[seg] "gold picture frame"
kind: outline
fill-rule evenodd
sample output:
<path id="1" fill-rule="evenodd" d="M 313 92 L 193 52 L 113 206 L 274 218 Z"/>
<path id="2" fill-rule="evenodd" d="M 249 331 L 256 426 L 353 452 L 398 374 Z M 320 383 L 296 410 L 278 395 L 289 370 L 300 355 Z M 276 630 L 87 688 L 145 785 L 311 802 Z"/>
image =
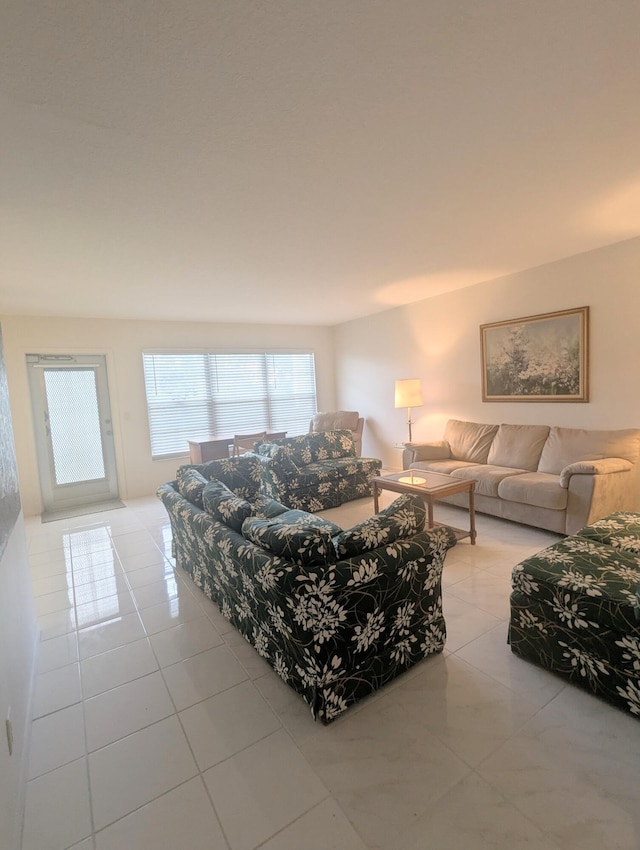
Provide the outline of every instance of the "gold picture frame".
<path id="1" fill-rule="evenodd" d="M 488 402 L 588 402 L 588 340 L 589 306 L 480 325 L 482 369 L 482 400 Z"/>

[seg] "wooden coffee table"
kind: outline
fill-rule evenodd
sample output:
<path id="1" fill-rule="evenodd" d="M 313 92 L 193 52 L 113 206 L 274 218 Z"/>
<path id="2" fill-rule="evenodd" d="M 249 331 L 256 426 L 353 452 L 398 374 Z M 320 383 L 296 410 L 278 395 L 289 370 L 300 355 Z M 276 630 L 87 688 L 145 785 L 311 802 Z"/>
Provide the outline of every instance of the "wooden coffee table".
<path id="1" fill-rule="evenodd" d="M 472 479 L 454 479 L 448 475 L 418 470 L 406 470 L 402 472 L 372 478 L 374 506 L 375 514 L 379 509 L 379 495 L 382 490 L 387 490 L 399 493 L 409 493 L 417 495 L 426 502 L 428 514 L 428 528 L 432 528 L 436 525 L 445 525 L 434 521 L 433 516 L 433 507 L 435 502 L 445 497 L 460 493 L 468 493 L 469 505 L 469 521 L 470 527 L 468 531 L 450 526 L 458 539 L 470 537 L 470 544 L 475 545 L 476 539 L 474 495 L 476 481 Z"/>

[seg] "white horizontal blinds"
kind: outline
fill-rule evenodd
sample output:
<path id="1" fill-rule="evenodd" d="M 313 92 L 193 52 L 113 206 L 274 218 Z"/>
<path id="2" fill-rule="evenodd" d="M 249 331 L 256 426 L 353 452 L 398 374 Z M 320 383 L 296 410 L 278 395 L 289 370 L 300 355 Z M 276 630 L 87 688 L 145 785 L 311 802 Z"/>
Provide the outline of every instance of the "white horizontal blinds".
<path id="1" fill-rule="evenodd" d="M 269 386 L 270 414 L 271 431 L 287 431 L 289 435 L 305 433 L 309 430 L 309 422 L 317 410 L 314 356 L 306 354 L 289 355 L 279 354 L 267 354 L 266 358 Z"/>
<path id="2" fill-rule="evenodd" d="M 269 415 L 268 390 L 264 353 L 254 354 L 209 354 L 209 362 L 215 380 L 212 390 L 215 434 L 232 435 L 236 433 L 253 433 L 268 429 Z"/>
<path id="3" fill-rule="evenodd" d="M 208 373 L 205 356 L 198 354 L 144 354 L 143 359 L 148 410 L 152 457 L 157 457 L 186 452 L 188 448 L 187 439 L 204 439 L 210 434 L 211 400 L 208 388 Z"/>
<path id="4" fill-rule="evenodd" d="M 289 435 L 306 433 L 310 419 L 316 410 L 315 373 L 313 353 L 221 353 L 207 352 L 185 353 L 160 352 L 143 354 L 152 454 L 155 459 L 187 452 L 187 441 L 262 431 L 287 431 Z"/>

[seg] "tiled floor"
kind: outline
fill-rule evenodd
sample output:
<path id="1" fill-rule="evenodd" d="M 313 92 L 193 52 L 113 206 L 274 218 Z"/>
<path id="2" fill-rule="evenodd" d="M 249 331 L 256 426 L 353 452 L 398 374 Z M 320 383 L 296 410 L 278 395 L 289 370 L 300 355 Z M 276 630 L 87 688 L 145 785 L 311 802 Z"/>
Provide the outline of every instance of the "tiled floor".
<path id="1" fill-rule="evenodd" d="M 639 850 L 640 838 L 640 722 L 512 655 L 506 643 L 510 570 L 516 562 L 558 539 L 555 535 L 480 516 L 477 546 L 462 541 L 447 555 L 443 583 L 448 637 L 445 653 L 429 659 L 325 728 L 314 723 L 303 701 L 291 692 L 188 579 L 171 568 L 169 524 L 161 502 L 151 498 L 129 502 L 126 509 L 43 525 L 36 519 L 26 521 L 37 609 L 42 631 L 22 850 L 253 850 L 363 850 L 511 850 L 524 847 L 539 850 Z M 325 513 L 345 528 L 371 514 L 369 498 Z M 465 512 L 441 507 L 438 517 L 462 525 Z"/>

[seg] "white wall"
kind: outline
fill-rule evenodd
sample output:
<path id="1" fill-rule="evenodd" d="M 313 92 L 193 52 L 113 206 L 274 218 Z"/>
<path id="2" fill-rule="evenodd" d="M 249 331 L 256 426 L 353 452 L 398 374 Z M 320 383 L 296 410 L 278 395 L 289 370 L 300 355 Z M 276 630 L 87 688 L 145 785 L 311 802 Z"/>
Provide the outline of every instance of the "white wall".
<path id="1" fill-rule="evenodd" d="M 41 500 L 25 357 L 26 353 L 99 353 L 106 354 L 121 497 L 130 498 L 153 494 L 159 484 L 174 477 L 177 465 L 185 460 L 151 461 L 142 362 L 142 350 L 164 348 L 247 348 L 312 349 L 316 358 L 318 409 L 333 409 L 335 405 L 335 380 L 332 336 L 330 328 L 171 322 L 96 320 L 5 316 L 2 320 L 6 366 L 15 436 L 17 462 L 24 516 L 32 516 L 41 513 Z"/>
<path id="2" fill-rule="evenodd" d="M 363 454 L 380 457 L 389 468 L 401 467 L 401 453 L 392 444 L 407 439 L 406 410 L 394 410 L 394 381 L 398 378 L 422 378 L 426 405 L 413 411 L 413 440 L 441 439 L 446 419 L 457 418 L 490 423 L 553 424 L 570 427 L 601 428 L 640 427 L 640 395 L 637 378 L 640 361 L 640 237 L 577 256 L 337 326 L 334 330 L 338 405 L 369 411 L 363 439 Z M 480 324 L 584 306 L 590 306 L 590 401 L 586 403 L 505 403 L 481 402 Z"/>
<path id="3" fill-rule="evenodd" d="M 9 536 L 6 548 L 0 559 L 0 816 L 0 846 L 12 850 L 19 847 L 28 756 L 28 743 L 30 735 L 30 714 L 33 673 L 38 633 L 34 610 L 23 520 L 21 515 Z M 5 734 L 5 719 L 10 708 L 14 739 L 13 754 L 9 755 Z"/>

